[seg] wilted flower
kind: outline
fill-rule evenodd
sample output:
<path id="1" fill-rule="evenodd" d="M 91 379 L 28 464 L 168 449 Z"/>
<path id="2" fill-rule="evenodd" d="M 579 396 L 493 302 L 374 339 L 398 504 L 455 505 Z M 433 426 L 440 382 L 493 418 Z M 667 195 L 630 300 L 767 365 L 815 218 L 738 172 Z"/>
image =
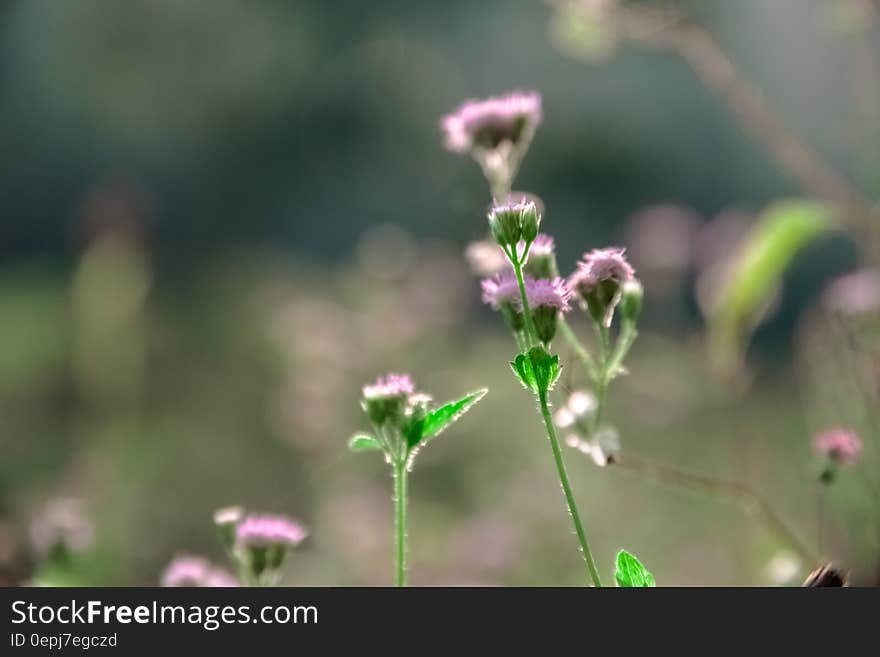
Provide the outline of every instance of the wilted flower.
<path id="1" fill-rule="evenodd" d="M 620 300 L 621 286 L 634 277 L 634 271 L 625 257 L 625 249 L 612 247 L 601 249 L 595 249 L 584 255 L 576 271 L 568 278 L 568 285 L 583 301 L 595 321 L 610 326 L 615 308 Z"/>
<path id="2" fill-rule="evenodd" d="M 223 569 L 216 567 L 204 558 L 191 556 L 181 556 L 175 558 L 165 569 L 160 578 L 161 587 L 236 587 L 240 585 L 235 577 Z"/>
<path id="3" fill-rule="evenodd" d="M 573 391 L 569 396 L 565 404 L 554 414 L 554 424 L 558 427 L 564 429 L 569 428 L 586 416 L 593 413 L 596 409 L 597 405 L 597 400 L 591 393 L 584 391 Z"/>
<path id="4" fill-rule="evenodd" d="M 447 148 L 454 152 L 465 153 L 477 148 L 491 150 L 506 142 L 516 146 L 530 140 L 542 117 L 540 93 L 532 92 L 513 92 L 503 96 L 465 102 L 453 113 L 443 118 L 441 123 Z"/>
<path id="5" fill-rule="evenodd" d="M 837 464 L 848 466 L 855 464 L 862 450 L 862 442 L 858 435 L 853 431 L 841 428 L 835 428 L 822 432 L 814 437 L 814 449 L 819 455 L 827 458 Z"/>

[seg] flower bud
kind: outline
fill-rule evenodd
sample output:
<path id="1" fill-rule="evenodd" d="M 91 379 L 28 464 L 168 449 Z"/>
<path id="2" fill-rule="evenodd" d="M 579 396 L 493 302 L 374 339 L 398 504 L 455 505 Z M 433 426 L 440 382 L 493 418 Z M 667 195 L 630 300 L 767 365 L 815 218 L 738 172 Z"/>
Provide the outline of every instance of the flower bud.
<path id="1" fill-rule="evenodd" d="M 541 305 L 532 310 L 532 315 L 538 339 L 546 345 L 550 343 L 555 336 L 558 322 L 559 309 L 554 306 Z"/>
<path id="2" fill-rule="evenodd" d="M 380 377 L 374 384 L 363 386 L 363 398 L 362 405 L 370 419 L 376 426 L 381 426 L 389 422 L 398 422 L 404 417 L 408 402 L 409 395 L 413 394 L 414 388 L 412 381 L 408 375 L 389 374 L 385 377 Z"/>
<path id="3" fill-rule="evenodd" d="M 236 536 L 236 528 L 238 524 L 244 517 L 244 508 L 240 506 L 232 506 L 219 509 L 214 513 L 214 523 L 217 528 L 222 543 L 227 550 L 231 550 L 234 545 Z"/>
<path id="4" fill-rule="evenodd" d="M 489 225 L 492 236 L 500 246 L 505 247 L 515 246 L 520 240 L 522 236 L 521 217 L 521 213 L 517 210 L 504 206 L 493 208 L 488 217 Z"/>
<path id="5" fill-rule="evenodd" d="M 621 287 L 621 297 L 620 304 L 621 316 L 624 322 L 635 324 L 642 310 L 644 291 L 642 286 L 638 279 L 634 278 L 625 282 Z"/>
<path id="6" fill-rule="evenodd" d="M 537 237 L 540 220 L 537 208 L 534 202 L 524 199 L 518 203 L 509 201 L 505 204 L 495 204 L 489 213 L 488 218 L 490 230 L 493 237 L 502 248 L 517 249 L 520 240 L 532 241 Z"/>
<path id="7" fill-rule="evenodd" d="M 532 243 L 536 238 L 538 234 L 541 217 L 534 202 L 529 202 L 523 205 L 521 216 L 521 229 L 522 239 L 528 244 Z"/>

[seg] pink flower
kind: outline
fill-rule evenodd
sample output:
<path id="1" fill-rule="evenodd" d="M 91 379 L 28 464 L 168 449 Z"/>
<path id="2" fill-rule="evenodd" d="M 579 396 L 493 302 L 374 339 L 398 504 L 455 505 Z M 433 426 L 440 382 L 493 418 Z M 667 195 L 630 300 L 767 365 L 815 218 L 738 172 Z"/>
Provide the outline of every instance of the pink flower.
<path id="1" fill-rule="evenodd" d="M 363 395 L 366 400 L 407 396 L 414 393 L 414 383 L 409 375 L 392 373 L 384 377 L 379 377 L 374 384 L 363 386 Z"/>
<path id="2" fill-rule="evenodd" d="M 633 278 L 636 273 L 625 257 L 625 249 L 614 247 L 595 249 L 585 254 L 578 264 L 578 268 L 569 278 L 568 283 L 572 289 L 583 295 L 589 293 L 598 283 L 608 280 L 621 284 Z"/>
<path id="3" fill-rule="evenodd" d="M 563 312 L 568 312 L 570 308 L 569 301 L 573 294 L 565 282 L 559 277 L 552 279 L 533 279 L 526 276 L 525 283 L 527 300 L 531 309 L 536 309 L 540 307 L 551 307 Z"/>
<path id="4" fill-rule="evenodd" d="M 862 449 L 862 441 L 854 431 L 840 428 L 836 428 L 822 432 L 814 437 L 814 449 L 820 455 L 831 459 L 843 465 L 852 465 L 856 463 Z"/>
<path id="5" fill-rule="evenodd" d="M 175 558 L 166 568 L 161 575 L 160 582 L 163 587 L 235 587 L 239 585 L 236 579 L 228 572 L 220 568 L 216 567 L 204 558 L 191 556 L 181 556 Z"/>
<path id="6" fill-rule="evenodd" d="M 238 545 L 246 547 L 270 547 L 275 546 L 294 547 L 300 544 L 308 534 L 307 530 L 297 523 L 283 516 L 271 515 L 249 515 L 236 527 L 236 541 Z"/>
<path id="7" fill-rule="evenodd" d="M 527 300 L 532 310 L 542 306 L 552 307 L 564 312 L 570 311 L 569 301 L 572 295 L 571 291 L 563 280 L 558 277 L 551 279 L 534 279 L 525 275 L 524 280 Z M 507 271 L 489 279 L 484 279 L 481 283 L 483 301 L 497 311 L 503 304 L 511 304 L 518 312 L 522 312 L 522 300 L 515 274 L 511 271 Z"/>
<path id="8" fill-rule="evenodd" d="M 487 279 L 481 280 L 482 296 L 483 302 L 490 305 L 493 309 L 497 310 L 506 304 L 511 304 L 519 310 L 521 310 L 521 299 L 517 279 L 512 269 L 510 269 Z"/>
<path id="9" fill-rule="evenodd" d="M 529 249 L 529 257 L 546 257 L 553 256 L 555 252 L 555 242 L 553 237 L 543 233 L 539 233 Z M 524 248 L 524 244 L 523 242 L 520 249 Z"/>
<path id="10" fill-rule="evenodd" d="M 492 97 L 482 100 L 469 100 L 464 103 L 453 113 L 443 118 L 441 124 L 447 148 L 452 151 L 461 153 L 468 152 L 476 146 L 493 150 L 503 142 L 517 144 L 522 140 L 529 140 L 533 132 L 542 119 L 541 96 L 535 92 L 513 92 L 499 97 Z"/>

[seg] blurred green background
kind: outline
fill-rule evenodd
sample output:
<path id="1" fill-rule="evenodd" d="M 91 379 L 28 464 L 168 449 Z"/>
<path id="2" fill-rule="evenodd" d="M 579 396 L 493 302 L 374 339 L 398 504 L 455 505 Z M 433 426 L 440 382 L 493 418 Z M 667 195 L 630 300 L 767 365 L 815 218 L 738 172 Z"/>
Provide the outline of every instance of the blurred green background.
<path id="1" fill-rule="evenodd" d="M 880 507 L 865 485 L 876 485 L 877 443 L 868 426 L 877 409 L 848 391 L 819 300 L 828 281 L 871 260 L 859 241 L 841 231 L 814 242 L 796 257 L 751 343 L 744 372 L 736 381 L 715 376 L 707 364 L 703 310 L 713 297 L 712 267 L 732 252 L 758 212 L 777 198 L 804 196 L 681 58 L 574 25 L 563 1 L 344 1 L 8 0 L 0 7 L 0 583 L 42 581 L 114 585 L 152 584 L 175 553 L 199 553 L 223 560 L 210 518 L 214 508 L 235 503 L 290 514 L 311 527 L 312 537 L 290 560 L 285 583 L 307 585 L 383 585 L 391 582 L 390 476 L 380 458 L 346 452 L 347 437 L 365 425 L 358 403 L 360 386 L 386 370 L 407 371 L 441 401 L 482 385 L 491 388 L 486 399 L 420 458 L 411 481 L 411 577 L 413 584 L 579 585 L 583 572 L 536 411 L 507 368 L 514 347 L 499 318 L 480 306 L 478 285 L 461 256 L 466 243 L 484 236 L 488 192 L 475 164 L 444 151 L 437 121 L 463 100 L 517 88 L 541 91 L 546 115 L 515 185 L 538 194 L 545 202 L 544 229 L 556 237 L 561 268 L 569 272 L 582 251 L 612 243 L 626 246 L 648 292 L 642 330 L 624 378 L 612 388 L 610 414 L 627 449 L 694 471 L 742 482 L 761 492 L 810 548 L 844 564 L 862 584 L 876 580 L 880 550 Z M 786 126 L 870 199 L 880 196 L 880 90 L 877 8 L 870 0 L 705 0 L 627 4 L 683 12 L 712 35 Z M 811 568 L 738 505 L 641 480 L 567 450 L 568 469 L 606 578 L 619 546 L 639 554 L 662 585 L 750 585 L 800 582 Z M 822 496 L 815 482 L 810 436 L 839 423 L 865 432 L 865 459 Z M 76 498 L 90 535 L 72 559 L 47 570 L 34 529 L 58 498 Z M 584 384 L 573 366 L 564 374 L 564 391 Z M 845 345 L 856 368 L 874 362 Z M 574 328 L 589 337 L 587 322 L 577 317 Z"/>

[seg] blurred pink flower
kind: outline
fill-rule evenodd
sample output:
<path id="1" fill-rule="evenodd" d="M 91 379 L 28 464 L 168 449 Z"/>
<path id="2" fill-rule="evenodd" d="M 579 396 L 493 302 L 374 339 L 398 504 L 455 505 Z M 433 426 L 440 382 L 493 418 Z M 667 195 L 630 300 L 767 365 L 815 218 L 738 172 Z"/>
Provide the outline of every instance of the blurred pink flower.
<path id="1" fill-rule="evenodd" d="M 519 143 L 523 138 L 528 139 L 542 118 L 541 95 L 535 92 L 512 92 L 503 96 L 465 102 L 453 113 L 442 118 L 441 125 L 445 138 L 446 147 L 453 152 L 466 153 L 476 146 L 488 149 L 494 149 L 504 142 Z"/>
<path id="2" fill-rule="evenodd" d="M 853 431 L 841 428 L 835 428 L 822 432 L 814 437 L 814 449 L 820 455 L 831 459 L 843 465 L 852 465 L 856 463 L 862 449 L 862 442 L 858 435 Z"/>
<path id="3" fill-rule="evenodd" d="M 235 587 L 240 585 L 234 576 L 222 569 L 216 567 L 204 558 L 192 556 L 179 556 L 172 560 L 163 572 L 160 578 L 161 586 L 166 587 Z"/>

